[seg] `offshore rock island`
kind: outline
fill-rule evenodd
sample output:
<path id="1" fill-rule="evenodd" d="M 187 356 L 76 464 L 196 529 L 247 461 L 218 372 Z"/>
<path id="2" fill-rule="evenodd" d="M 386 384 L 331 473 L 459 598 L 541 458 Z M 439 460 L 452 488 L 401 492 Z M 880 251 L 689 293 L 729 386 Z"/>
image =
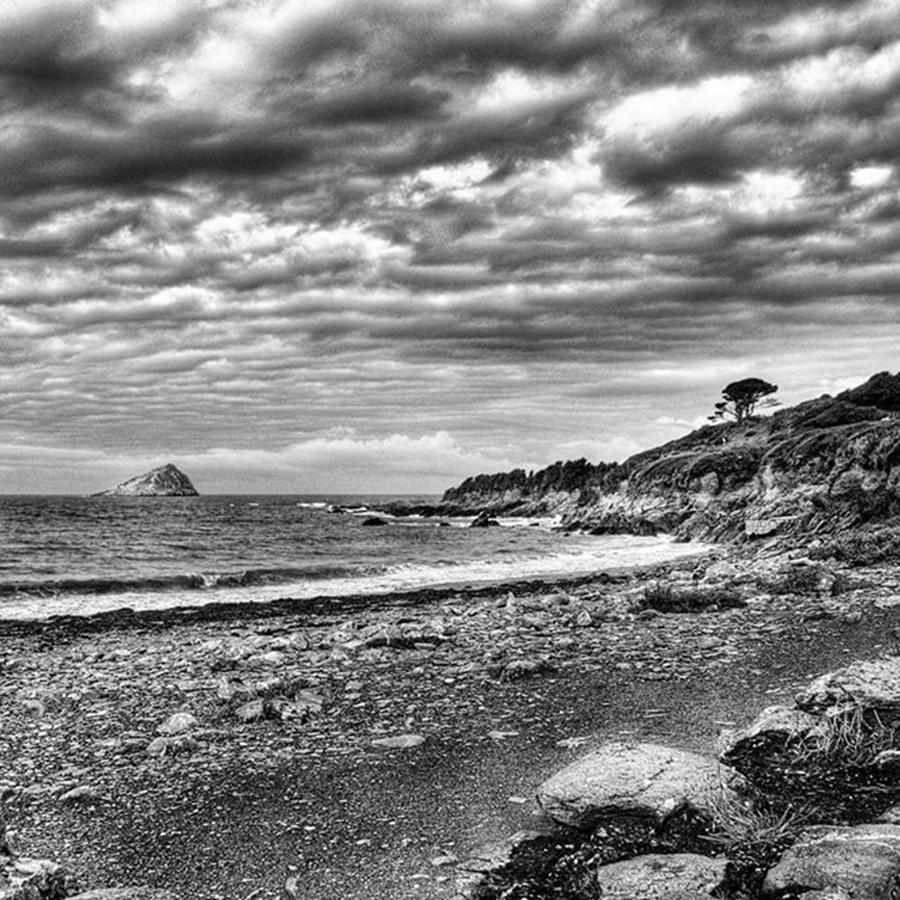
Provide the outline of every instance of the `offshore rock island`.
<path id="1" fill-rule="evenodd" d="M 129 479 L 110 489 L 90 495 L 94 497 L 154 497 L 199 496 L 198 492 L 188 477 L 170 462 L 155 468 L 143 474 Z"/>

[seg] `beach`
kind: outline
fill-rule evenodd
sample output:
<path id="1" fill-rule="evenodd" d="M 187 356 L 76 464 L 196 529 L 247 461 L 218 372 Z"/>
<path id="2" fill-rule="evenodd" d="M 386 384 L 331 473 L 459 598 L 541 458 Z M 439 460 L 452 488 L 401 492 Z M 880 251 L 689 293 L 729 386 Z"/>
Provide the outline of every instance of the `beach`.
<path id="1" fill-rule="evenodd" d="M 481 846 L 542 825 L 532 798 L 541 779 L 608 737 L 622 736 L 712 752 L 720 729 L 749 721 L 761 707 L 783 700 L 810 677 L 854 659 L 885 653 L 887 629 L 899 618 L 889 602 L 898 580 L 888 568 L 850 573 L 840 593 L 767 593 L 760 574 L 797 562 L 781 559 L 723 562 L 719 554 L 648 569 L 582 578 L 293 603 L 225 605 L 32 622 L 1 622 L 4 721 L 0 749 L 6 763 L 0 786 L 13 843 L 25 855 L 53 858 L 75 873 L 85 888 L 144 884 L 202 900 L 298 897 L 322 898 L 454 897 L 465 860 Z M 640 606 L 649 584 L 701 585 L 717 564 L 742 595 L 742 606 L 689 613 L 662 613 Z"/>

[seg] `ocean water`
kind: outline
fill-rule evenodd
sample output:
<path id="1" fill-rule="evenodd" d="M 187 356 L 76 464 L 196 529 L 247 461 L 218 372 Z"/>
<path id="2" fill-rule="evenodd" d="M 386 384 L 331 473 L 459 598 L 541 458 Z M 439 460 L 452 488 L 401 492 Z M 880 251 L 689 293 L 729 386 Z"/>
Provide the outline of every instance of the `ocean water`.
<path id="1" fill-rule="evenodd" d="M 500 528 L 469 529 L 469 519 L 389 518 L 385 526 L 364 526 L 369 504 L 395 498 L 279 496 L 209 496 L 189 498 L 101 498 L 0 496 L 0 619 L 42 618 L 54 615 L 84 615 L 117 608 L 154 609 L 219 601 L 263 602 L 282 597 L 336 596 L 536 578 L 576 576 L 611 568 L 657 562 L 697 552 L 701 547 L 663 538 L 566 534 L 554 529 L 554 520 L 502 519 Z M 351 511 L 332 511 L 332 502 Z"/>

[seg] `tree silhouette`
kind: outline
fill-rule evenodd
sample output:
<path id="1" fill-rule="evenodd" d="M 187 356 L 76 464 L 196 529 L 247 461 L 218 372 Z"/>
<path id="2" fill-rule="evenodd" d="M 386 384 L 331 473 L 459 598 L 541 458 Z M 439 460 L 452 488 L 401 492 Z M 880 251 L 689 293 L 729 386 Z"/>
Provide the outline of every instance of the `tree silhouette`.
<path id="1" fill-rule="evenodd" d="M 748 378 L 727 384 L 722 393 L 723 399 L 715 404 L 715 413 L 708 418 L 712 421 L 731 418 L 739 425 L 752 416 L 756 408 L 761 402 L 765 406 L 775 405 L 779 402 L 769 396 L 778 390 L 777 386 L 758 378 Z"/>

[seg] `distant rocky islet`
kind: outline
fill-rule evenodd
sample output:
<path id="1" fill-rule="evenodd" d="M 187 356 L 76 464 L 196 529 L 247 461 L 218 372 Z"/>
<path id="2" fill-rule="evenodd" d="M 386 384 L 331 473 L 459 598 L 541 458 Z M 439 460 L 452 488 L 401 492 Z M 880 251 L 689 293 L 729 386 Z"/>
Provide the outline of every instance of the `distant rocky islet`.
<path id="1" fill-rule="evenodd" d="M 174 497 L 199 496 L 198 492 L 188 477 L 173 464 L 167 463 L 142 474 L 129 479 L 109 489 L 90 495 L 94 497 Z"/>

